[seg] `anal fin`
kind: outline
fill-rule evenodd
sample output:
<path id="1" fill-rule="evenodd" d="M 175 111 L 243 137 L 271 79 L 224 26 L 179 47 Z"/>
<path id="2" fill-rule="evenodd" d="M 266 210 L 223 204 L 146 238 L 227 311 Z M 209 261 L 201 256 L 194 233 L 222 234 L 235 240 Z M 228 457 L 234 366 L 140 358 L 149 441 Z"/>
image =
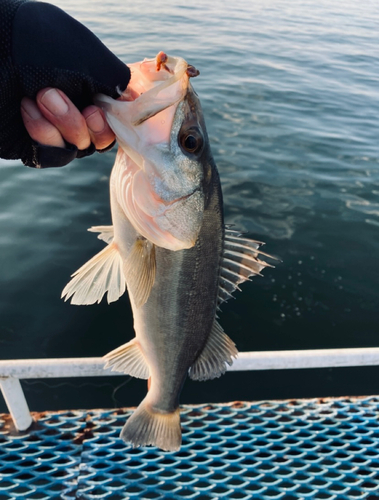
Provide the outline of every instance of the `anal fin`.
<path id="1" fill-rule="evenodd" d="M 122 345 L 104 356 L 103 358 L 106 363 L 104 368 L 109 368 L 113 371 L 121 372 L 137 378 L 148 379 L 150 371 L 138 342 L 134 339 L 129 342 Z"/>
<path id="2" fill-rule="evenodd" d="M 149 296 L 155 280 L 156 267 L 155 248 L 154 244 L 142 237 L 138 237 L 132 248 L 131 252 L 124 266 L 124 271 L 128 286 L 128 289 L 132 296 L 136 307 L 138 308 L 145 304 Z"/>
<path id="3" fill-rule="evenodd" d="M 233 358 L 237 358 L 238 352 L 234 343 L 224 332 L 222 328 L 215 319 L 210 335 L 206 344 L 199 356 L 189 370 L 189 376 L 191 379 L 201 381 L 216 378 L 222 375 L 226 370 L 226 363 L 230 366 L 233 362 Z"/>

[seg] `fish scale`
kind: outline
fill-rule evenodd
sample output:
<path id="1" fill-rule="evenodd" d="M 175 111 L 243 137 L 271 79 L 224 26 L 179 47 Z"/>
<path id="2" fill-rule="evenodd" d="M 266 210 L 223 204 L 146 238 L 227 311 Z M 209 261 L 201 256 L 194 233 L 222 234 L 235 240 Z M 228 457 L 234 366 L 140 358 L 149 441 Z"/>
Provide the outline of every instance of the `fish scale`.
<path id="1" fill-rule="evenodd" d="M 238 354 L 236 347 L 217 322 L 216 312 L 222 302 L 228 299 L 242 282 L 257 274 L 269 264 L 259 258 L 259 242 L 240 236 L 236 231 L 224 227 L 222 193 L 219 175 L 211 151 L 200 102 L 188 78 L 198 73 L 183 60 L 159 53 L 156 60 L 147 60 L 130 65 L 133 79 L 121 101 L 115 101 L 106 96 L 99 96 L 98 101 L 120 144 L 110 182 L 111 207 L 113 227 L 90 228 L 109 244 L 105 249 L 78 270 L 61 295 L 75 304 L 89 304 L 100 301 L 107 292 L 109 302 L 117 300 L 127 287 L 132 307 L 136 337 L 105 356 L 108 368 L 141 378 L 151 378 L 149 392 L 121 431 L 121 437 L 134 446 L 154 445 L 166 450 L 179 450 L 181 443 L 179 404 L 180 392 L 188 375 L 195 380 L 205 380 L 219 377 Z"/>

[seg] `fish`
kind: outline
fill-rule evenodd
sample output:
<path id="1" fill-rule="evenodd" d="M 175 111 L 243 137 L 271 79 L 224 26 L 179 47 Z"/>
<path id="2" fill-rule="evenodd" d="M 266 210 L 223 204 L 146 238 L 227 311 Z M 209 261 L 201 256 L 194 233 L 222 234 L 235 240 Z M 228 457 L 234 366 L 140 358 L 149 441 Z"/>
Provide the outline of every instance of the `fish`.
<path id="1" fill-rule="evenodd" d="M 102 108 L 109 124 L 116 136 L 119 147 L 110 179 L 110 194 L 112 226 L 100 226 L 89 228 L 108 245 L 74 273 L 61 295 L 75 305 L 87 305 L 100 302 L 105 294 L 109 303 L 118 300 L 127 288 L 133 313 L 135 338 L 105 355 L 105 367 L 138 378 L 149 379 L 150 385 L 146 396 L 125 424 L 120 437 L 134 447 L 152 445 L 167 451 L 179 451 L 182 439 L 180 421 L 179 396 L 187 376 L 198 381 L 213 379 L 222 375 L 238 354 L 237 348 L 218 322 L 218 314 L 221 304 L 229 299 L 242 283 L 271 265 L 263 258 L 271 256 L 261 251 L 262 242 L 252 240 L 224 222 L 221 182 L 211 151 L 200 101 L 190 81 L 200 73 L 183 59 L 160 52 L 156 57 L 128 65 L 131 70 L 131 80 L 124 94 L 117 101 L 105 95 L 96 96 L 96 104 Z"/>

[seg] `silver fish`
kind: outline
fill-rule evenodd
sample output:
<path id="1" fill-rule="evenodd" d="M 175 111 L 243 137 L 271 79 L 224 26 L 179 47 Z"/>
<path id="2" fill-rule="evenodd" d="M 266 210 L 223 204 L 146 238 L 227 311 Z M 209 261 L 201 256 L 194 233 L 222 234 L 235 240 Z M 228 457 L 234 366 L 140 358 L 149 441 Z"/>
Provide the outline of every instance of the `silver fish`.
<path id="1" fill-rule="evenodd" d="M 107 247 L 78 270 L 61 294 L 73 304 L 98 303 L 107 292 L 108 303 L 117 300 L 127 287 L 133 312 L 136 337 L 105 356 L 106 366 L 132 376 L 151 380 L 151 385 L 145 398 L 124 426 L 120 436 L 134 446 L 154 445 L 165 450 L 179 450 L 181 443 L 179 396 L 187 375 L 194 380 L 214 379 L 224 373 L 238 353 L 234 343 L 224 332 L 217 320 L 218 307 L 229 298 L 241 283 L 270 264 L 259 258 L 261 243 L 244 237 L 224 224 L 222 195 L 219 175 L 212 156 L 200 103 L 189 79 L 198 73 L 182 59 L 160 53 L 157 57 L 130 65 L 132 73 L 131 83 L 120 100 L 115 101 L 105 96 L 98 96 L 97 102 L 103 109 L 120 145 L 110 181 L 111 207 L 113 226 L 95 227 L 89 230 L 101 233 L 98 237 L 108 243 Z"/>

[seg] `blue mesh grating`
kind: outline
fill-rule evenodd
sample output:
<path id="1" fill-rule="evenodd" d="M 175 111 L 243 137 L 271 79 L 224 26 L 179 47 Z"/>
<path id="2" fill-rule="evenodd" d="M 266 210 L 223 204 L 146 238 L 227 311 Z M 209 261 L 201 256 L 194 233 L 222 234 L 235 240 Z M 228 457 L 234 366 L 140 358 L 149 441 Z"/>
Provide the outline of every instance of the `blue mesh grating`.
<path id="1" fill-rule="evenodd" d="M 302 500 L 310 498 L 324 500 L 379 499 L 379 397 L 315 400 L 303 400 L 182 406 L 183 447 L 179 452 L 171 453 L 149 448 L 132 449 L 119 439 L 118 434 L 131 410 L 99 410 L 33 414 L 37 421 L 32 430 L 20 436 L 14 434 L 7 415 L 1 415 L 0 446 L 0 500 L 33 499 L 102 499 L 115 500 L 138 499 L 265 499 Z"/>

